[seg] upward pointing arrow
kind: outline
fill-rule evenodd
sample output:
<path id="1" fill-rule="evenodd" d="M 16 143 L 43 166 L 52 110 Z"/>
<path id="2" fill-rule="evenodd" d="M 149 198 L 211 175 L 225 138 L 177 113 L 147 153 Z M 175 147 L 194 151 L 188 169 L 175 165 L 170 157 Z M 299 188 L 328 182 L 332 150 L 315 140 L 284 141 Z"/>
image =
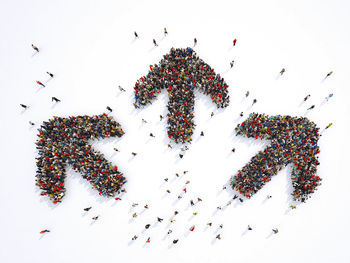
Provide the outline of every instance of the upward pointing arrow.
<path id="1" fill-rule="evenodd" d="M 126 180 L 118 170 L 117 166 L 114 166 L 103 157 L 103 155 L 91 148 L 87 141 L 93 138 L 121 137 L 124 133 L 119 124 L 113 118 L 105 114 L 97 116 L 81 116 L 65 118 L 55 117 L 42 125 L 38 135 L 37 148 L 39 151 L 39 157 L 37 158 L 37 175 L 36 184 L 43 190 L 41 195 L 48 195 L 51 200 L 55 203 L 60 202 L 65 195 L 64 180 L 66 176 L 66 166 L 69 164 L 77 171 L 82 174 L 83 178 L 89 181 L 96 190 L 98 190 L 100 195 L 108 196 L 112 196 L 121 189 Z"/>
<path id="2" fill-rule="evenodd" d="M 250 138 L 271 140 L 271 145 L 253 157 L 248 164 L 238 171 L 237 175 L 233 177 L 231 182 L 232 188 L 249 198 L 262 188 L 265 184 L 285 166 L 292 163 L 292 170 L 291 177 L 294 190 L 293 195 L 294 200 L 298 200 L 304 202 L 317 187 L 320 183 L 321 179 L 316 175 L 318 162 L 319 147 L 317 143 L 319 139 L 319 130 L 314 123 L 303 117 L 277 116 L 270 116 L 256 113 L 252 113 L 249 118 L 236 128 L 237 135 L 245 135 Z"/>
<path id="3" fill-rule="evenodd" d="M 191 142 L 193 133 L 194 103 L 194 89 L 197 88 L 205 94 L 211 96 L 212 101 L 219 107 L 223 108 L 229 105 L 228 87 L 223 78 L 216 74 L 212 68 L 201 60 L 191 48 L 181 49 L 176 49 L 172 48 L 169 54 L 165 55 L 158 65 L 150 66 L 150 70 L 148 74 L 137 81 L 134 88 L 135 92 L 135 101 L 134 106 L 138 108 L 152 102 L 153 99 L 160 93 L 163 88 L 167 88 L 169 99 L 168 106 L 168 137 L 178 143 Z"/>

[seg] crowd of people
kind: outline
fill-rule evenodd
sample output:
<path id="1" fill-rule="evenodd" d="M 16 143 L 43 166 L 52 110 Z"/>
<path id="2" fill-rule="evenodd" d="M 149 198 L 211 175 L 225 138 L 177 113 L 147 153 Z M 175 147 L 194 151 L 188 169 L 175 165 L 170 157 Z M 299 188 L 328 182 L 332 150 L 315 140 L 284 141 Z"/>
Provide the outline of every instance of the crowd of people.
<path id="1" fill-rule="evenodd" d="M 197 56 L 192 48 L 180 49 L 171 48 L 170 53 L 165 55 L 158 65 L 150 65 L 150 70 L 147 75 L 140 78 L 136 83 L 134 88 L 135 92 L 135 101 L 134 106 L 138 108 L 152 102 L 153 99 L 160 93 L 163 88 L 167 89 L 169 98 L 168 107 L 168 137 L 176 143 L 182 143 L 191 142 L 194 128 L 194 89 L 197 88 L 205 94 L 211 96 L 212 101 L 220 108 L 227 107 L 229 103 L 228 86 L 222 77 L 218 74 L 207 64 Z"/>
<path id="2" fill-rule="evenodd" d="M 117 136 L 121 137 L 124 133 L 119 124 L 106 114 L 95 116 L 81 116 L 65 118 L 55 117 L 47 122 L 44 121 L 39 130 L 38 139 L 36 143 L 39 154 L 37 158 L 37 168 L 36 183 L 42 190 L 41 195 L 46 195 L 55 203 L 60 202 L 65 194 L 64 182 L 66 175 L 66 166 L 71 164 L 72 168 L 82 174 L 83 178 L 90 182 L 95 189 L 103 196 L 112 196 L 119 192 L 126 180 L 118 170 L 117 166 L 113 165 L 104 158 L 102 154 L 96 151 L 88 144 L 88 140 L 92 138 L 104 138 Z"/>
<path id="3" fill-rule="evenodd" d="M 267 139 L 271 141 L 271 145 L 253 157 L 249 163 L 243 167 L 231 181 L 232 188 L 249 198 L 262 188 L 266 183 L 270 181 L 272 176 L 277 174 L 285 165 L 292 164 L 292 169 L 291 177 L 294 190 L 293 195 L 294 200 L 296 200 L 304 202 L 314 192 L 321 182 L 321 178 L 316 175 L 318 163 L 318 155 L 320 152 L 318 144 L 319 136 L 319 130 L 314 123 L 304 117 L 276 116 L 270 116 L 256 113 L 252 113 L 247 120 L 237 126 L 236 129 L 237 135 L 244 135 L 249 138 L 262 139 Z"/>

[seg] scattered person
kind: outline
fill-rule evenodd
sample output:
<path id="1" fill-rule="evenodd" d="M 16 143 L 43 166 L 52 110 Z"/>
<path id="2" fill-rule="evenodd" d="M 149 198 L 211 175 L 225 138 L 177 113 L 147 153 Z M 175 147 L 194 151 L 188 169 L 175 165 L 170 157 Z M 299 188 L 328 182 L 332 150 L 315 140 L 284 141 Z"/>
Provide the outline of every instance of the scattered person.
<path id="1" fill-rule="evenodd" d="M 106 109 L 111 112 L 113 111 L 112 108 L 111 109 L 108 105 L 106 108 Z"/>
<path id="2" fill-rule="evenodd" d="M 311 95 L 309 94 L 304 98 L 304 102 L 305 101 L 309 98 L 310 98 Z"/>
<path id="3" fill-rule="evenodd" d="M 331 71 L 326 75 L 325 79 L 326 78 L 330 77 L 333 73 L 333 71 Z"/>
<path id="4" fill-rule="evenodd" d="M 138 154 L 134 152 L 130 153 L 134 156 L 136 156 Z"/>
<path id="5" fill-rule="evenodd" d="M 193 200 L 190 200 L 191 207 L 192 206 L 194 206 L 194 204 Z"/>
<path id="6" fill-rule="evenodd" d="M 333 125 L 332 123 L 329 123 L 326 127 L 325 129 L 327 129 Z"/>
<path id="7" fill-rule="evenodd" d="M 139 37 L 136 31 L 134 31 L 135 38 L 139 38 Z"/>
<path id="8" fill-rule="evenodd" d="M 165 190 L 169 193 L 171 193 L 170 190 Z"/>
<path id="9" fill-rule="evenodd" d="M 240 117 L 244 117 L 242 116 L 244 115 L 242 111 L 240 114 Z"/>
<path id="10" fill-rule="evenodd" d="M 37 52 L 39 52 L 39 51 L 38 47 L 32 44 L 31 43 L 32 48 Z"/>
<path id="11" fill-rule="evenodd" d="M 216 239 L 221 240 L 221 235 L 219 233 L 216 237 Z"/>
<path id="12" fill-rule="evenodd" d="M 46 229 L 41 231 L 40 230 L 40 234 L 42 234 L 50 232 L 51 231 Z"/>
<path id="13" fill-rule="evenodd" d="M 165 178 L 164 181 L 168 182 L 168 178 Z"/>
<path id="14" fill-rule="evenodd" d="M 327 102 L 332 96 L 333 98 L 333 93 L 330 94 L 325 98 Z"/>
<path id="15" fill-rule="evenodd" d="M 183 154 L 179 154 L 179 156 L 182 160 L 183 157 Z"/>
<path id="16" fill-rule="evenodd" d="M 174 239 L 173 242 L 173 244 L 176 244 L 178 241 L 178 239 Z"/>
<path id="17" fill-rule="evenodd" d="M 273 196 L 269 195 L 268 194 L 267 199 L 271 199 L 272 197 Z"/>
<path id="18" fill-rule="evenodd" d="M 29 124 L 32 126 L 36 125 L 34 124 L 36 123 L 34 123 L 30 121 L 29 120 Z"/>
<path id="19" fill-rule="evenodd" d="M 96 216 L 91 219 L 96 221 L 97 219 L 98 221 L 99 216 Z"/>
<path id="20" fill-rule="evenodd" d="M 253 106 L 256 102 L 257 104 L 257 99 L 254 99 L 252 104 Z"/>
<path id="21" fill-rule="evenodd" d="M 215 116 L 214 115 L 214 112 L 211 112 L 211 117 Z"/>
<path id="22" fill-rule="evenodd" d="M 281 77 L 284 73 L 285 71 L 285 68 L 282 68 L 282 69 L 280 72 Z"/>
<path id="23" fill-rule="evenodd" d="M 201 130 L 200 136 L 204 136 L 204 132 L 202 131 Z"/>
<path id="24" fill-rule="evenodd" d="M 43 87 L 46 87 L 42 82 L 38 81 L 36 81 L 36 83 Z"/>
<path id="25" fill-rule="evenodd" d="M 162 223 L 161 222 L 164 220 L 161 218 L 157 217 L 158 222 Z"/>
<path id="26" fill-rule="evenodd" d="M 168 29 L 164 28 L 164 36 L 167 36 L 168 34 L 167 30 Z"/>
<path id="27" fill-rule="evenodd" d="M 291 209 L 296 209 L 296 206 L 292 205 L 291 206 L 290 205 Z"/>
<path id="28" fill-rule="evenodd" d="M 145 229 L 148 229 L 150 226 L 150 224 L 146 224 L 145 227 Z"/>
<path id="29" fill-rule="evenodd" d="M 89 211 L 92 207 L 88 207 L 86 208 L 82 209 L 85 211 Z"/>
<path id="30" fill-rule="evenodd" d="M 160 121 L 162 121 L 163 117 L 164 116 L 160 115 Z"/>
<path id="31" fill-rule="evenodd" d="M 171 228 L 167 233 L 168 235 L 172 233 L 172 232 Z"/>
<path id="32" fill-rule="evenodd" d="M 155 137 L 153 134 L 154 133 L 150 133 L 150 137 L 156 138 Z"/>
<path id="33" fill-rule="evenodd" d="M 146 209 L 150 208 L 149 207 L 147 204 L 143 207 Z"/>
<path id="34" fill-rule="evenodd" d="M 146 120 L 142 118 L 142 123 L 145 123 L 146 125 L 147 121 Z"/>
<path id="35" fill-rule="evenodd" d="M 315 106 L 316 105 L 313 105 L 306 110 L 312 110 Z"/>
<path id="36" fill-rule="evenodd" d="M 235 152 L 235 148 L 232 148 L 232 152 Z"/>
<path id="37" fill-rule="evenodd" d="M 158 45 L 155 39 L 153 39 L 153 43 L 155 46 L 159 46 Z"/>
<path id="38" fill-rule="evenodd" d="M 272 231 L 275 233 L 273 234 L 277 234 L 279 232 L 277 228 L 276 229 L 272 229 Z"/>
<path id="39" fill-rule="evenodd" d="M 52 101 L 58 102 L 62 101 L 58 99 L 59 98 L 53 97 L 52 96 Z"/>
<path id="40" fill-rule="evenodd" d="M 119 85 L 118 86 L 119 90 L 122 92 L 126 92 L 126 90 Z"/>
<path id="41" fill-rule="evenodd" d="M 133 241 L 137 239 L 139 237 L 135 235 L 134 235 L 132 239 Z"/>
<path id="42" fill-rule="evenodd" d="M 22 104 L 19 105 L 25 109 L 27 109 L 29 106 Z"/>
<path id="43" fill-rule="evenodd" d="M 46 72 L 52 79 L 54 76 L 55 75 L 49 72 Z"/>
<path id="44" fill-rule="evenodd" d="M 230 63 L 230 67 L 232 68 L 234 64 L 234 60 L 233 59 Z"/>
<path id="45" fill-rule="evenodd" d="M 195 227 L 194 225 L 188 230 L 193 231 L 194 231 Z"/>
<path id="46" fill-rule="evenodd" d="M 207 223 L 208 226 L 211 227 L 212 226 L 212 222 Z"/>
<path id="47" fill-rule="evenodd" d="M 146 242 L 146 243 L 150 243 L 150 238 L 149 236 Z"/>
<path id="48" fill-rule="evenodd" d="M 233 46 L 235 46 L 237 41 L 237 39 L 234 39 L 233 42 Z"/>
<path id="49" fill-rule="evenodd" d="M 133 202 L 132 207 L 134 207 L 138 206 L 138 203 L 134 203 Z"/>
<path id="50" fill-rule="evenodd" d="M 249 224 L 248 226 L 248 230 L 252 230 L 251 226 Z"/>
<path id="51" fill-rule="evenodd" d="M 198 39 L 194 38 L 194 46 L 198 45 L 197 44 L 197 40 Z"/>
<path id="52" fill-rule="evenodd" d="M 112 148 L 115 150 L 113 151 L 120 152 L 118 148 L 114 147 L 116 148 Z"/>

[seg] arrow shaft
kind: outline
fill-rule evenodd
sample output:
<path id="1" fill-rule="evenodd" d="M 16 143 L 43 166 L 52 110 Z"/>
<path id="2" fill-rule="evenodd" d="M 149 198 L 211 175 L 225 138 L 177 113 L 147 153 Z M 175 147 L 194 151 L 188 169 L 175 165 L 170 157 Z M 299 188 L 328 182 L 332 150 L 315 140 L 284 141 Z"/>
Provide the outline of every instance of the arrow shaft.
<path id="1" fill-rule="evenodd" d="M 238 172 L 236 176 L 232 179 L 231 184 L 234 189 L 239 192 L 243 195 L 249 198 L 260 190 L 266 183 L 270 181 L 272 176 L 275 175 L 283 168 L 287 161 L 287 159 L 281 157 L 279 152 L 272 147 L 268 147 L 263 151 L 261 151 L 251 159 L 251 161 L 240 170 Z"/>

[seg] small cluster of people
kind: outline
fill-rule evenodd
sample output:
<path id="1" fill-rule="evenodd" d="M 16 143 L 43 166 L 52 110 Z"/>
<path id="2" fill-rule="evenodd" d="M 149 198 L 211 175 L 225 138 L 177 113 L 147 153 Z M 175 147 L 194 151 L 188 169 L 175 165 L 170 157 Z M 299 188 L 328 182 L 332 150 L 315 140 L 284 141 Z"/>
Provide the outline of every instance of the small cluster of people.
<path id="1" fill-rule="evenodd" d="M 121 137 L 124 133 L 119 124 L 106 114 L 95 116 L 81 116 L 65 118 L 56 117 L 46 122 L 44 121 L 39 130 L 38 139 L 36 143 L 39 153 L 37 158 L 37 168 L 36 183 L 42 190 L 41 195 L 47 195 L 55 203 L 60 202 L 65 194 L 64 182 L 66 175 L 66 166 L 71 164 L 72 168 L 82 174 L 83 178 L 90 182 L 100 195 L 107 196 L 113 196 L 120 191 L 126 180 L 118 170 L 117 166 L 113 165 L 103 157 L 103 155 L 96 151 L 88 144 L 88 140 L 92 138 L 104 138 L 117 136 Z"/>
<path id="2" fill-rule="evenodd" d="M 278 116 L 269 116 L 264 114 L 252 113 L 247 120 L 240 124 L 235 128 L 237 135 L 244 135 L 249 138 L 262 139 L 267 139 L 271 141 L 271 145 L 253 157 L 248 164 L 238 171 L 237 175 L 232 178 L 231 182 L 232 188 L 249 198 L 262 188 L 266 183 L 270 181 L 272 176 L 277 174 L 285 165 L 292 164 L 292 172 L 291 177 L 294 190 L 293 195 L 293 199 L 304 202 L 316 189 L 321 182 L 321 178 L 316 174 L 319 163 L 317 154 L 320 153 L 318 142 L 320 136 L 319 131 L 315 124 L 304 117 Z"/>
<path id="3" fill-rule="evenodd" d="M 158 65 L 151 65 L 149 73 L 145 76 L 141 77 L 136 83 L 134 88 L 135 92 L 135 101 L 134 106 L 138 108 L 152 102 L 153 99 L 160 93 L 163 88 L 167 89 L 169 98 L 168 107 L 168 137 L 176 143 L 182 143 L 191 142 L 194 126 L 193 117 L 194 119 L 194 89 L 197 88 L 205 94 L 211 96 L 212 101 L 220 108 L 227 107 L 229 103 L 228 86 L 224 80 L 219 74 L 216 74 L 212 68 L 197 56 L 192 48 L 180 49 L 171 48 L 170 53 L 165 55 Z"/>

